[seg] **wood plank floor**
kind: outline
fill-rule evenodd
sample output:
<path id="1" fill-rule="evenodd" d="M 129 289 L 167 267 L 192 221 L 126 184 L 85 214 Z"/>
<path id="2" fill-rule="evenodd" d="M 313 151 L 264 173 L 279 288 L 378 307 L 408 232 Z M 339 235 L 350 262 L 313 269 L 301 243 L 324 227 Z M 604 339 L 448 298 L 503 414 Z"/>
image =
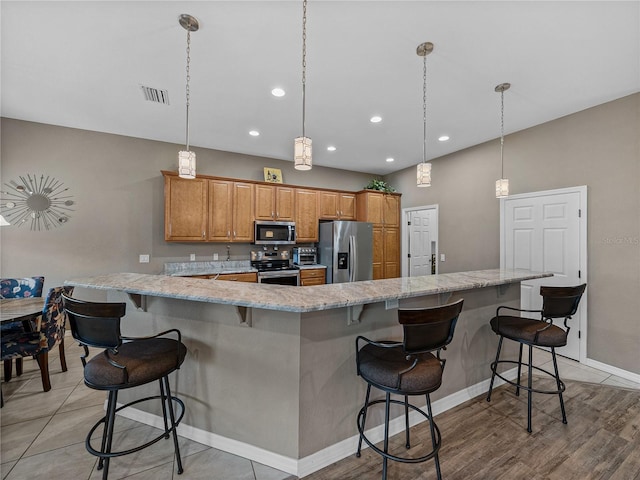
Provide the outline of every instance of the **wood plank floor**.
<path id="1" fill-rule="evenodd" d="M 640 480 L 640 391 L 597 384 L 567 381 L 567 389 L 564 395 L 568 424 L 563 424 L 557 395 L 534 395 L 531 435 L 526 430 L 526 391 L 516 398 L 512 387 L 502 386 L 494 390 L 490 404 L 481 396 L 437 416 L 436 421 L 442 433 L 442 444 L 440 458 L 443 480 L 540 480 L 544 479 L 571 480 L 605 479 L 618 480 Z M 382 458 L 367 448 L 359 459 L 353 455 L 308 476 L 303 480 L 356 479 L 360 480 L 381 479 Z M 437 479 L 433 461 L 417 464 L 403 464 L 389 461 L 388 480 L 424 480 Z M 412 447 L 408 452 L 417 457 L 431 445 L 427 423 L 412 428 Z M 404 434 L 393 436 L 392 447 L 396 453 L 407 455 L 404 445 Z M 539 386 L 545 384 L 548 380 L 536 378 Z"/>

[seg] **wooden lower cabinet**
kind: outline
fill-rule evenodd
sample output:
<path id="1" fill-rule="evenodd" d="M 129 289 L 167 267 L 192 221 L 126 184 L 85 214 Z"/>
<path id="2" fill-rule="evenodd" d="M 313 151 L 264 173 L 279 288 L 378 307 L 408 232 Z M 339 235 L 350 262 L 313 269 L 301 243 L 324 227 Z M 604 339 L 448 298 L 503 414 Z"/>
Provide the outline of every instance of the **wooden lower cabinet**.
<path id="1" fill-rule="evenodd" d="M 211 277 L 217 280 L 230 281 L 248 282 L 257 283 L 257 273 L 240 273 L 236 274 L 221 274 L 217 276 Z"/>
<path id="2" fill-rule="evenodd" d="M 399 228 L 384 227 L 383 237 L 384 253 L 384 262 L 383 264 L 384 278 L 393 278 L 400 277 L 401 274 L 400 269 L 400 237 Z"/>
<path id="3" fill-rule="evenodd" d="M 326 270 L 323 268 L 314 269 L 300 269 L 300 285 L 303 286 L 322 285 L 326 283 Z"/>
<path id="4" fill-rule="evenodd" d="M 388 227 L 373 227 L 373 280 L 400 277 L 400 234 L 398 228 Z"/>
<path id="5" fill-rule="evenodd" d="M 373 269 L 372 276 L 373 280 L 376 280 L 385 278 L 384 273 L 384 244 L 383 240 L 384 236 L 383 227 L 373 227 Z"/>

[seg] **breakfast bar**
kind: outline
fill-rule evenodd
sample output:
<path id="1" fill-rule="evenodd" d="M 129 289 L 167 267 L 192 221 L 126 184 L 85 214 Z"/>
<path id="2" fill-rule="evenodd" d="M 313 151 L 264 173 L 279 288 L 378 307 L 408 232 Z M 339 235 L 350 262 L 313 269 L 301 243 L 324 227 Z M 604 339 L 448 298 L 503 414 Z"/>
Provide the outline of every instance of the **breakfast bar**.
<path id="1" fill-rule="evenodd" d="M 231 282 L 203 279 L 129 273 L 118 273 L 68 280 L 65 284 L 76 286 L 76 296 L 82 299 L 82 288 L 107 290 L 107 301 L 127 301 L 127 312 L 122 325 L 124 335 L 134 336 L 178 328 L 188 349 L 187 360 L 171 381 L 176 383 L 173 389 L 185 402 L 187 411 L 178 432 L 186 437 L 302 477 L 355 452 L 357 440 L 356 415 L 364 397 L 365 386 L 355 374 L 355 338 L 360 334 L 372 339 L 399 339 L 402 335 L 397 319 L 397 309 L 433 306 L 464 298 L 464 309 L 459 319 L 454 338 L 445 355 L 448 363 L 442 386 L 431 399 L 436 413 L 452 407 L 486 391 L 497 340 L 488 323 L 498 305 L 520 306 L 520 282 L 552 275 L 528 271 L 496 269 L 303 287 Z M 134 419 L 157 425 L 158 411 L 136 411 Z M 372 418 L 372 425 L 381 423 L 381 418 Z"/>

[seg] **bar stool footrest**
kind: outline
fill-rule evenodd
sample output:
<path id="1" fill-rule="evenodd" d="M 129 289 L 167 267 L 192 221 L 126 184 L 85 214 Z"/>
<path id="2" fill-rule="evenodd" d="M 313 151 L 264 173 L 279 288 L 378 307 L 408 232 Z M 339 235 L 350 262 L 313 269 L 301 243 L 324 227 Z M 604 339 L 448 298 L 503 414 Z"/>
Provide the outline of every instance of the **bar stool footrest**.
<path id="1" fill-rule="evenodd" d="M 87 435 L 85 443 L 87 451 L 93 455 L 104 459 L 122 456 L 137 452 L 154 444 L 163 439 L 169 439 L 172 432 L 177 428 L 185 413 L 185 406 L 183 401 L 174 395 L 168 398 L 173 402 L 177 403 L 180 407 L 180 413 L 175 422 L 175 426 L 164 431 L 159 435 L 145 444 L 126 450 L 107 453 L 96 450 L 91 444 L 91 438 L 96 429 L 102 424 L 106 425 L 107 414 L 96 422 Z M 162 400 L 162 396 L 157 395 L 135 400 L 119 407 L 114 411 L 116 413 L 124 409 L 143 402 L 154 400 Z"/>
<path id="2" fill-rule="evenodd" d="M 501 360 L 497 362 L 492 362 L 490 368 L 494 374 L 507 383 L 521 389 L 532 392 L 546 394 L 559 394 L 565 391 L 566 387 L 564 383 L 561 379 L 557 378 L 555 374 L 542 368 L 532 365 L 531 368 L 546 374 L 555 380 L 560 383 L 560 389 L 554 390 L 543 390 L 531 388 L 524 384 L 510 380 L 500 374 L 497 370 L 497 364 L 510 364 L 519 365 L 519 362 L 514 360 Z M 528 367 L 527 363 L 523 365 Z"/>
<path id="3" fill-rule="evenodd" d="M 361 408 L 358 414 L 357 421 L 358 430 L 362 439 L 376 452 L 386 458 L 403 463 L 420 463 L 432 459 L 437 455 L 441 445 L 441 435 L 438 427 L 434 420 L 426 413 L 418 407 L 409 403 L 407 404 L 408 408 L 418 412 L 426 418 L 433 425 L 436 439 L 436 444 L 433 450 L 424 456 L 413 458 L 396 456 L 384 451 L 379 448 L 368 439 L 364 432 L 364 425 L 362 425 L 362 419 L 367 409 L 373 405 L 387 402 L 383 399 L 378 399 L 370 402 Z M 390 403 L 397 404 L 404 407 L 405 402 L 391 398 Z"/>

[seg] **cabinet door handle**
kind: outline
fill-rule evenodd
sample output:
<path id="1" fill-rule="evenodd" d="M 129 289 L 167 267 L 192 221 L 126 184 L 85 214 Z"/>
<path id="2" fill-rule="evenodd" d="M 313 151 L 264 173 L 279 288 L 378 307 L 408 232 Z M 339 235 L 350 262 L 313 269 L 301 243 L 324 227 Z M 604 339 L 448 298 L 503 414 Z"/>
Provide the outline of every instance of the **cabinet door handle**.
<path id="1" fill-rule="evenodd" d="M 203 230 L 202 234 L 202 238 L 205 238 L 205 233 Z"/>
<path id="2" fill-rule="evenodd" d="M 236 236 L 236 231 L 233 231 L 233 238 L 236 238 L 237 234 Z"/>
<path id="3" fill-rule="evenodd" d="M 227 236 L 229 239 L 231 235 L 230 234 L 230 230 L 228 230 L 227 235 Z"/>
<path id="4" fill-rule="evenodd" d="M 279 217 L 279 212 L 276 212 L 276 219 L 280 218 Z"/>

